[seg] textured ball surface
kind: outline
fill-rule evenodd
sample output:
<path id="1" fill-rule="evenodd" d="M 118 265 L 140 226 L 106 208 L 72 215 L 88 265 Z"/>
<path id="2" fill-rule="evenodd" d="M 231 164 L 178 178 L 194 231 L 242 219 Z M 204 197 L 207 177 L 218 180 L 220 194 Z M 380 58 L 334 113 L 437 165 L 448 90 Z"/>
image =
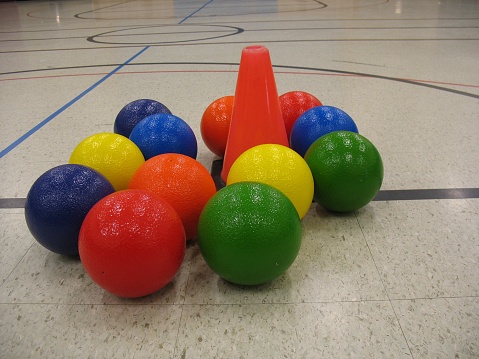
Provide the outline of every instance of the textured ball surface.
<path id="1" fill-rule="evenodd" d="M 115 119 L 114 126 L 114 132 L 128 138 L 130 135 L 134 127 L 143 119 L 154 114 L 171 114 L 171 111 L 163 104 L 157 101 L 149 99 L 139 99 L 129 103 L 122 108 Z"/>
<path id="2" fill-rule="evenodd" d="M 178 117 L 171 114 L 155 114 L 147 117 L 140 121 L 133 129 L 129 137 L 140 149 L 146 160 L 160 154 L 169 153 L 180 153 L 196 159 L 197 153 L 197 141 L 194 133 L 190 126 L 185 121 Z"/>
<path id="3" fill-rule="evenodd" d="M 349 212 L 354 211 L 368 204 L 377 194 L 381 186 L 383 178 L 383 165 L 381 157 L 375 146 L 366 138 L 356 133 L 344 131 L 328 133 L 313 143 L 307 152 L 305 158 L 313 174 L 315 189 L 314 200 L 326 209 L 337 212 Z"/>
<path id="4" fill-rule="evenodd" d="M 358 132 L 357 126 L 352 118 L 345 112 L 338 108 L 330 106 L 318 106 L 307 111 L 297 119 L 291 131 L 290 140 L 291 147 L 303 157 L 312 143 L 322 136 L 331 132 L 345 130 L 343 131 Z"/>
<path id="5" fill-rule="evenodd" d="M 279 98 L 282 113 L 288 138 L 290 138 L 291 131 L 294 124 L 299 117 L 305 112 L 313 107 L 322 106 L 321 101 L 311 94 L 303 91 L 292 91 L 281 95 Z"/>
<path id="6" fill-rule="evenodd" d="M 278 277 L 290 267 L 296 258 L 301 246 L 302 229 L 299 217 L 291 201 L 280 191 L 266 184 L 251 182 L 241 182 L 224 187 L 208 202 L 201 214 L 199 223 L 198 242 L 202 254 L 206 262 L 214 272 L 229 282 L 242 285 L 256 285 L 268 282 Z"/>
<path id="7" fill-rule="evenodd" d="M 91 208 L 102 198 L 114 192 L 114 188 L 104 176 L 90 168 L 81 165 L 65 164 L 51 169 L 40 176 L 31 187 L 26 198 L 25 209 L 25 219 L 31 234 L 39 243 L 50 251 L 64 255 L 78 255 L 78 236 L 83 220 Z"/>
<path id="8" fill-rule="evenodd" d="M 225 96 L 214 101 L 208 106 L 203 114 L 200 125 L 201 136 L 208 149 L 219 157 L 224 157 L 232 115 L 234 100 L 234 96 Z"/>
<path id="9" fill-rule="evenodd" d="M 184 231 L 180 218 L 172 207 L 164 200 L 146 191 L 134 190 L 124 190 L 112 194 L 99 201 L 90 211 L 86 217 L 80 231 L 79 238 L 79 250 L 80 258 L 85 269 L 94 282 L 107 291 L 121 297 L 133 298 L 145 296 L 155 292 L 162 288 L 172 280 L 178 271 L 184 258 L 186 244 Z"/>
<path id="10" fill-rule="evenodd" d="M 265 183 L 283 192 L 293 203 L 297 211 L 300 218 L 303 218 L 309 209 L 313 200 L 314 188 L 313 177 L 307 163 L 300 155 L 290 148 L 281 145 L 273 144 L 264 144 L 253 147 L 242 154 L 235 160 L 229 172 L 227 180 L 227 185 L 239 182 L 250 181 Z"/>
<path id="11" fill-rule="evenodd" d="M 201 163 L 190 157 L 180 154 L 169 153 L 156 156 L 146 161 L 136 172 L 132 178 L 130 183 L 129 188 L 147 190 L 167 200 L 178 213 L 183 223 L 185 230 L 187 239 L 196 239 L 198 220 L 204 206 L 207 202 L 216 192 L 216 187 L 213 179 L 209 172 Z"/>
<path id="12" fill-rule="evenodd" d="M 98 171 L 109 180 L 116 190 L 121 190 L 126 189 L 133 174 L 144 161 L 143 155 L 141 151 L 132 141 L 125 137 L 114 133 L 100 133 L 88 137 L 78 144 L 72 153 L 68 163 L 85 165 Z"/>

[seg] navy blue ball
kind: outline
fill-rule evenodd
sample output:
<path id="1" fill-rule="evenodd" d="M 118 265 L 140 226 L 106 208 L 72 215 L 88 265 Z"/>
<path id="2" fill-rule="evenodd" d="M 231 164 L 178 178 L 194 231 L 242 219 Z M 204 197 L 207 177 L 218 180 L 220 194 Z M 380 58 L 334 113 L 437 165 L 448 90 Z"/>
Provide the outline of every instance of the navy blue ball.
<path id="1" fill-rule="evenodd" d="M 158 101 L 147 99 L 140 99 L 132 102 L 123 107 L 116 117 L 114 125 L 114 133 L 122 135 L 128 138 L 130 135 L 134 127 L 143 119 L 153 114 L 171 114 L 171 111 L 164 105 Z"/>
<path id="2" fill-rule="evenodd" d="M 178 117 L 171 114 L 157 114 L 149 116 L 138 123 L 131 133 L 130 138 L 141 150 L 146 160 L 158 155 L 166 153 L 179 153 L 196 159 L 197 153 L 197 142 L 196 137 L 192 129 L 185 121 Z"/>
<path id="3" fill-rule="evenodd" d="M 74 256 L 79 254 L 78 249 L 78 237 L 81 226 L 85 217 L 89 211 L 99 200 L 115 191 L 110 182 L 102 175 L 96 171 L 86 166 L 73 164 L 64 164 L 51 169 L 40 176 L 33 184 L 26 198 L 25 211 L 25 218 L 29 229 L 34 238 L 43 246 L 49 250 L 58 254 Z"/>
<path id="4" fill-rule="evenodd" d="M 310 109 L 304 113 L 297 119 L 292 128 L 290 136 L 290 147 L 303 157 L 311 145 L 319 138 L 331 132 L 340 131 L 348 131 L 358 133 L 357 127 L 353 119 L 345 112 L 338 108 L 330 106 L 319 106 Z"/>

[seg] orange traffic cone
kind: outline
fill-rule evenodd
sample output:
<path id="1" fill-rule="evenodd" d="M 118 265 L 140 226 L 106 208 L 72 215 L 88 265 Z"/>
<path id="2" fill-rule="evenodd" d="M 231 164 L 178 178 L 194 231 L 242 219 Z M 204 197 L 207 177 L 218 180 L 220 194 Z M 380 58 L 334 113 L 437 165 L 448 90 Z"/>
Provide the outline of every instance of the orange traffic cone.
<path id="1" fill-rule="evenodd" d="M 247 46 L 242 52 L 231 120 L 221 176 L 222 181 L 226 183 L 227 177 L 230 169 L 235 160 L 246 150 L 260 144 L 279 144 L 290 147 L 282 115 L 271 61 L 268 49 L 263 46 Z"/>

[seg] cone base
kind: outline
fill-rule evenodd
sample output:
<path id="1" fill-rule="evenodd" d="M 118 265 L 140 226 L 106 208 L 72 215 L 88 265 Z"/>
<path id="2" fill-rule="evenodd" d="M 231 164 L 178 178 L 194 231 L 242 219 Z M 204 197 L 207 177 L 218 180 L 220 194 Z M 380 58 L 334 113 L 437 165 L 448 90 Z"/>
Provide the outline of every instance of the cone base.
<path id="1" fill-rule="evenodd" d="M 217 191 L 218 191 L 226 186 L 226 184 L 221 177 L 221 173 L 223 168 L 223 159 L 213 160 L 211 167 L 211 172 L 210 172 L 216 186 Z"/>

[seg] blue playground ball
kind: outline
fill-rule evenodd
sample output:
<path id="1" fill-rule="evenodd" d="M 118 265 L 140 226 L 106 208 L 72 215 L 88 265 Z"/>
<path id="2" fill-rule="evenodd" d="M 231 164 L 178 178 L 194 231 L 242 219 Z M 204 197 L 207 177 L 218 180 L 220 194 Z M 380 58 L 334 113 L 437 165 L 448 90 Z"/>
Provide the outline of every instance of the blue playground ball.
<path id="1" fill-rule="evenodd" d="M 292 128 L 290 136 L 290 147 L 303 157 L 311 145 L 322 136 L 335 131 L 348 131 L 358 133 L 357 127 L 353 119 L 345 112 L 338 108 L 330 106 L 319 106 L 310 109 L 304 113 L 297 119 Z"/>
<path id="2" fill-rule="evenodd" d="M 25 211 L 25 217 L 28 228 L 35 239 L 43 246 L 53 252 L 64 255 L 73 256 L 78 256 L 78 236 L 83 221 L 88 212 L 99 200 L 115 191 L 110 182 L 102 175 L 96 171 L 86 166 L 73 164 L 64 164 L 51 169 L 40 176 L 33 184 L 26 198 Z"/>
<path id="3" fill-rule="evenodd" d="M 140 99 L 132 102 L 123 107 L 116 117 L 114 125 L 114 133 L 122 135 L 128 138 L 130 135 L 134 127 L 143 119 L 154 114 L 171 114 L 171 111 L 163 104 L 157 101 L 149 99 Z"/>
<path id="4" fill-rule="evenodd" d="M 156 114 L 147 117 L 139 122 L 135 127 L 131 133 L 130 138 L 141 150 L 146 160 L 158 155 L 168 153 L 176 153 L 185 155 L 196 159 L 197 153 L 197 141 L 194 133 L 190 126 L 185 121 L 178 117 L 171 114 Z"/>

